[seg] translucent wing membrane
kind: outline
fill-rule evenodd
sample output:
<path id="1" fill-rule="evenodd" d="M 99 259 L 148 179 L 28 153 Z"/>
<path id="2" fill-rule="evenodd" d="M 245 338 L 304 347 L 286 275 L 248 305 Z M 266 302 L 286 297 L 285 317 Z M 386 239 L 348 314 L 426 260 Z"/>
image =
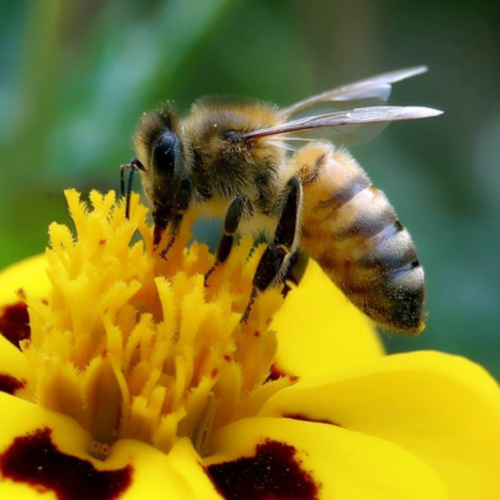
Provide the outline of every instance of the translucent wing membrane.
<path id="1" fill-rule="evenodd" d="M 289 121 L 283 124 L 250 132 L 242 135 L 246 139 L 255 139 L 263 137 L 294 132 L 308 131 L 316 129 L 341 127 L 345 126 L 380 123 L 388 123 L 399 120 L 405 120 L 418 119 L 436 116 L 442 114 L 442 112 L 433 108 L 409 106 L 370 106 L 372 107 L 356 108 L 346 111 L 341 111 L 316 115 L 308 116 Z"/>
<path id="2" fill-rule="evenodd" d="M 323 93 L 310 97 L 282 110 L 281 113 L 284 119 L 294 115 L 301 114 L 305 112 L 309 115 L 314 114 L 319 110 L 324 112 L 357 107 L 368 104 L 372 105 L 381 104 L 387 101 L 390 95 L 392 88 L 392 84 L 428 71 L 426 66 L 419 66 L 386 73 L 337 88 L 329 90 Z"/>
<path id="3" fill-rule="evenodd" d="M 424 65 L 381 74 L 350 84 L 345 85 L 305 99 L 281 110 L 280 115 L 286 124 L 278 127 L 253 132 L 245 137 L 262 137 L 266 135 L 287 134 L 293 131 L 297 132 L 292 136 L 283 137 L 289 142 L 301 140 L 326 139 L 337 145 L 349 146 L 369 141 L 381 133 L 390 122 L 396 120 L 421 118 L 441 113 L 434 110 L 428 110 L 423 115 L 414 108 L 381 107 L 389 98 L 392 88 L 392 84 L 428 71 Z M 361 109 L 371 109 L 362 113 Z"/>

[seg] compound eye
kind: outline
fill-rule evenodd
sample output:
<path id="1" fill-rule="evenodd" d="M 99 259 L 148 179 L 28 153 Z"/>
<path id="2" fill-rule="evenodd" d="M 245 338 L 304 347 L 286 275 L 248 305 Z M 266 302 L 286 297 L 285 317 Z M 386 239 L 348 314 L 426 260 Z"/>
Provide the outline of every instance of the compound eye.
<path id="1" fill-rule="evenodd" d="M 175 133 L 170 130 L 164 130 L 154 145 L 152 153 L 152 167 L 155 174 L 168 179 L 172 178 L 177 165 L 179 165 L 181 158 L 182 151 L 180 139 Z"/>

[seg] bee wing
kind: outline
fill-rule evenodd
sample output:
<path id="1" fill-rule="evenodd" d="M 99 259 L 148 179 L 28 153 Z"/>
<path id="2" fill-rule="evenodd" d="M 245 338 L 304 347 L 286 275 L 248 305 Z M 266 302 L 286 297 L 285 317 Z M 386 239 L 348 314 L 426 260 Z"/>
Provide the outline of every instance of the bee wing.
<path id="1" fill-rule="evenodd" d="M 393 121 L 404 120 L 418 119 L 437 116 L 443 113 L 433 108 L 410 106 L 372 106 L 370 107 L 355 108 L 348 111 L 340 111 L 309 116 L 304 117 L 289 121 L 279 125 L 246 133 L 241 136 L 245 139 L 256 139 L 269 136 L 288 134 L 294 132 L 312 131 L 312 130 L 329 128 L 334 129 L 341 127 L 380 123 L 387 124 Z"/>
<path id="2" fill-rule="evenodd" d="M 281 114 L 285 120 L 291 116 L 299 114 L 305 111 L 309 114 L 313 114 L 311 108 L 322 108 L 323 113 L 328 110 L 335 110 L 359 107 L 360 104 L 380 104 L 386 102 L 390 95 L 392 88 L 392 84 L 428 71 L 426 66 L 418 66 L 381 74 L 319 94 L 298 102 L 288 107 L 281 110 Z"/>

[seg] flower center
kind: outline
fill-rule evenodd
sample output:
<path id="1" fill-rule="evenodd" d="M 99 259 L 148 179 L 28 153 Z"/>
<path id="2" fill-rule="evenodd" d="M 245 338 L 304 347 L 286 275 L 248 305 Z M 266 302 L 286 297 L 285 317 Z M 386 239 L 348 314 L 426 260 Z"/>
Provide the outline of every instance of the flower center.
<path id="1" fill-rule="evenodd" d="M 31 368 L 30 384 L 36 401 L 43 406 L 67 414 L 79 422 L 92 436 L 91 453 L 103 459 L 114 441 L 124 438 L 140 439 L 168 453 L 177 438 L 188 435 L 201 455 L 208 453 L 211 432 L 231 421 L 254 415 L 270 395 L 292 382 L 286 378 L 266 382 L 277 348 L 275 333 L 269 328 L 272 316 L 283 302 L 279 288 L 258 295 L 247 322 L 240 321 L 250 298 L 253 276 L 263 248 L 252 249 L 252 241 L 246 240 L 234 248 L 228 260 L 216 268 L 205 285 L 204 276 L 215 260 L 205 245 L 195 243 L 187 248 L 191 236 L 188 223 L 184 225 L 174 245 L 163 260 L 153 248 L 152 231 L 145 220 L 149 210 L 133 198 L 130 219 L 126 219 L 124 207 L 115 203 L 115 194 L 91 193 L 92 210 L 88 210 L 75 190 L 66 191 L 70 211 L 76 227 L 76 238 L 64 225 L 52 224 L 50 230 L 51 248 L 47 250 L 48 272 L 52 287 L 45 301 L 28 299 L 32 337 L 21 344 Z"/>

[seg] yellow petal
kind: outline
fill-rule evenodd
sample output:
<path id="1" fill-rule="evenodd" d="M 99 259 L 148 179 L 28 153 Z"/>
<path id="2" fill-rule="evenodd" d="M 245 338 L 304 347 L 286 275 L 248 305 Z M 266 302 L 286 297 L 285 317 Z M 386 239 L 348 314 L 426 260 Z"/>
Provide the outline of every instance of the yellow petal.
<path id="1" fill-rule="evenodd" d="M 186 439 L 176 444 L 168 456 L 162 452 L 140 441 L 128 440 L 119 441 L 114 446 L 111 454 L 106 461 L 106 468 L 118 469 L 129 463 L 133 469 L 133 481 L 128 490 L 119 500 L 220 500 L 220 497 L 204 471 L 200 458 Z"/>
<path id="2" fill-rule="evenodd" d="M 412 452 L 436 470 L 448 486 L 453 500 L 498 500 L 500 493 L 500 389 L 494 380 L 479 366 L 463 358 L 432 352 L 419 352 L 385 357 L 359 368 L 333 374 L 329 382 L 325 379 L 300 383 L 273 396 L 262 409 L 262 415 L 289 415 L 307 419 L 333 421 L 343 428 L 389 440 Z"/>
<path id="3" fill-rule="evenodd" d="M 44 254 L 22 261 L 5 269 L 0 272 L 0 338 L 2 334 L 17 346 L 19 341 L 29 336 L 28 315 L 24 299 L 27 294 L 36 298 L 44 298 L 47 294 L 50 285 L 46 272 L 46 258 Z M 0 373 L 5 373 L 8 369 L 3 362 L 5 351 L 0 344 Z M 12 365 L 12 361 L 8 364 Z"/>
<path id="4" fill-rule="evenodd" d="M 7 268 L 1 271 L 0 276 L 0 306 L 19 302 L 18 290 L 22 288 L 23 291 L 33 297 L 44 297 L 49 288 L 50 283 L 46 273 L 47 262 L 45 254 L 26 259 Z"/>
<path id="5" fill-rule="evenodd" d="M 209 473 L 225 498 L 235 498 L 261 500 L 269 498 L 283 498 L 333 500 L 428 500 L 448 498 L 446 489 L 436 473 L 418 458 L 398 446 L 386 441 L 342 429 L 331 425 L 284 419 L 253 418 L 234 423 L 218 431 L 213 445 L 217 455 L 206 460 Z"/>
<path id="6" fill-rule="evenodd" d="M 289 293 L 283 306 L 275 316 L 272 326 L 278 333 L 278 351 L 276 359 L 276 366 L 285 373 L 295 375 L 300 378 L 326 375 L 335 370 L 364 363 L 383 354 L 382 344 L 370 321 L 355 307 L 349 302 L 345 296 L 328 278 L 314 261 L 310 260 L 307 271 L 299 286 Z"/>
<path id="7" fill-rule="evenodd" d="M 30 398 L 29 390 L 26 386 L 28 375 L 28 369 L 26 361 L 20 350 L 1 335 L 1 329 L 7 327 L 9 322 L 1 320 L 1 316 L 6 311 L 2 306 L 18 305 L 20 300 L 18 290 L 27 284 L 34 293 L 43 293 L 42 289 L 48 289 L 48 280 L 43 278 L 44 273 L 45 255 L 28 259 L 19 264 L 11 266 L 0 273 L 0 325 L 0 350 L 0 391 L 6 391 L 19 397 Z M 20 319 L 20 315 L 15 316 Z M 23 325 L 19 325 L 22 330 Z"/>
<path id="8" fill-rule="evenodd" d="M 31 392 L 26 384 L 28 380 L 28 367 L 26 359 L 19 349 L 1 335 L 0 336 L 0 391 L 7 392 L 26 399 L 31 398 Z M 9 382 L 17 387 L 14 391 L 6 390 L 5 385 L 9 386 Z"/>
<path id="9" fill-rule="evenodd" d="M 191 439 L 183 438 L 176 442 L 168 455 L 169 464 L 172 469 L 178 473 L 179 477 L 182 477 L 186 486 L 190 495 L 182 498 L 186 498 L 200 500 L 220 500 L 221 498 L 209 477 L 204 469 L 204 465 L 202 460 L 194 449 Z"/>
<path id="10" fill-rule="evenodd" d="M 115 444 L 105 462 L 91 458 L 88 453 L 91 442 L 90 437 L 72 419 L 11 396 L 0 394 L 0 429 L 0 498 L 30 499 L 41 497 L 41 491 L 52 491 L 60 497 L 75 500 L 90 498 L 94 500 L 118 498 L 125 500 L 165 500 L 215 500 L 220 498 L 203 469 L 201 461 L 187 439 L 179 441 L 172 451 L 172 455 L 167 455 L 146 444 L 131 440 L 122 440 Z"/>

